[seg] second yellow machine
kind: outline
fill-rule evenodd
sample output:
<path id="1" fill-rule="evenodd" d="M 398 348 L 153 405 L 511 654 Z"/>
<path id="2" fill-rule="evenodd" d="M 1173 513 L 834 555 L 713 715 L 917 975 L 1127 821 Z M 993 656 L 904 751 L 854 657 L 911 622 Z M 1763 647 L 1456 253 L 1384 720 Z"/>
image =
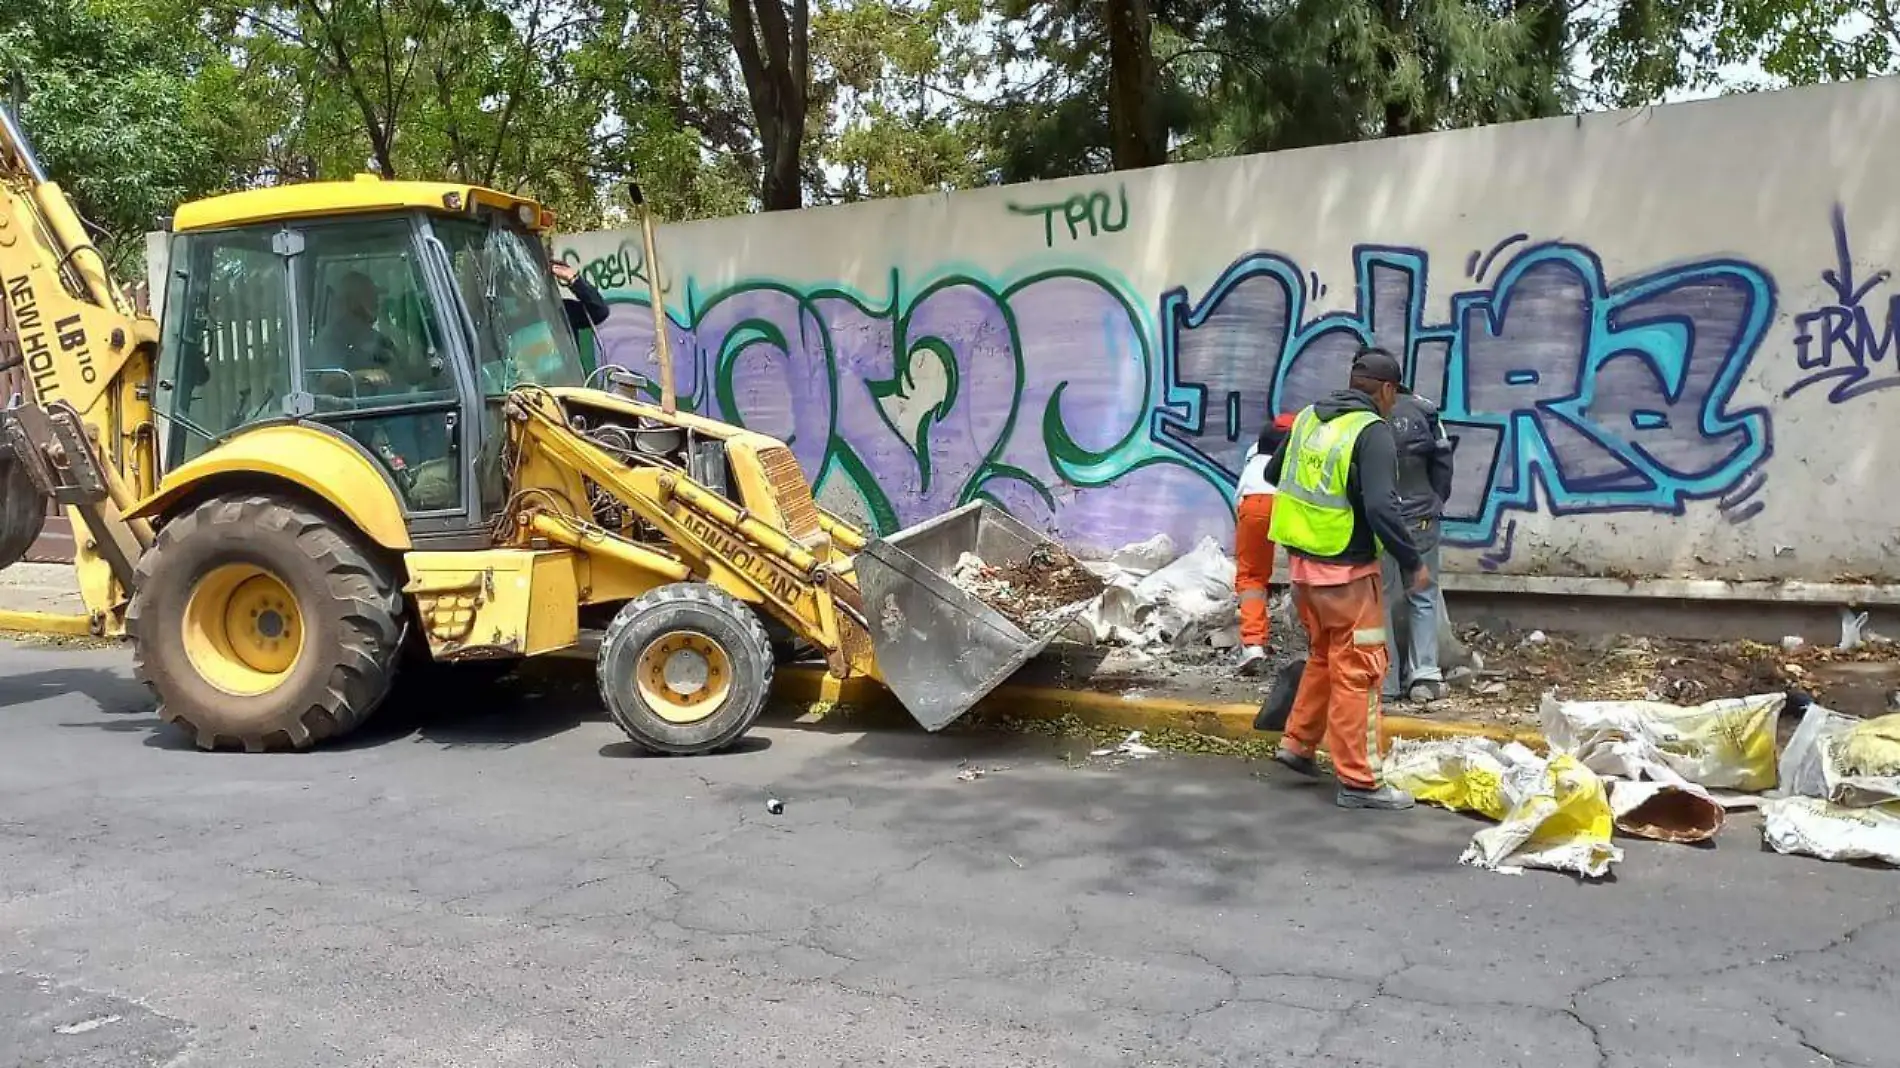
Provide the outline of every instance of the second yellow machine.
<path id="1" fill-rule="evenodd" d="M 1026 632 L 943 577 L 965 551 L 1002 565 L 1054 547 L 1048 540 L 980 501 L 889 538 L 872 538 L 816 505 L 806 475 L 783 442 L 675 409 L 664 343 L 659 384 L 614 367 L 587 383 L 541 242 L 553 217 L 530 200 L 468 185 L 360 180 L 239 192 L 181 206 L 172 221 L 162 328 L 132 310 L 59 187 L 45 176 L 16 124 L 0 109 L 0 366 L 22 366 L 31 389 L 0 416 L 0 567 L 18 560 L 38 532 L 48 495 L 65 507 L 74 525 L 80 583 L 96 634 L 127 636 L 164 716 L 206 748 L 302 749 L 353 730 L 379 706 L 399 669 L 444 661 L 496 665 L 570 649 L 597 632 L 599 689 L 612 718 L 643 747 L 691 754 L 725 747 L 746 731 L 766 702 L 777 657 L 768 627 L 810 646 L 835 677 L 883 681 L 929 730 L 945 726 L 1052 640 Z"/>

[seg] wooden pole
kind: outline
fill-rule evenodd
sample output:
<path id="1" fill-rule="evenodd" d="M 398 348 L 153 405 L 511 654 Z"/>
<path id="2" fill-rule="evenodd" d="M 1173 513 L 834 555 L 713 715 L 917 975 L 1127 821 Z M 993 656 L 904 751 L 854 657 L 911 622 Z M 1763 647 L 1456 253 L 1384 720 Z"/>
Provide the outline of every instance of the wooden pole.
<path id="1" fill-rule="evenodd" d="M 660 367 L 661 408 L 664 413 L 670 415 L 676 413 L 676 397 L 674 371 L 661 288 L 652 215 L 645 203 L 637 182 L 629 186 L 630 197 L 639 212 L 643 239 L 645 274 L 655 332 L 655 351 Z"/>

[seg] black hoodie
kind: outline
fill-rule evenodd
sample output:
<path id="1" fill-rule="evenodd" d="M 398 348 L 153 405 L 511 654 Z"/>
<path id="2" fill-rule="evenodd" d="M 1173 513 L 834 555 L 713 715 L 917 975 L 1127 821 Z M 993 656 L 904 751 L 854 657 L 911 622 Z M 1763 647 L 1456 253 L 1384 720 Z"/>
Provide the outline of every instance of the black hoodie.
<path id="1" fill-rule="evenodd" d="M 584 278 L 577 275 L 569 286 L 570 292 L 574 293 L 574 298 L 562 298 L 563 308 L 571 328 L 577 336 L 582 330 L 591 329 L 600 325 L 610 316 L 610 307 L 596 287 Z"/>
<path id="2" fill-rule="evenodd" d="M 1354 530 L 1345 550 L 1333 557 L 1304 556 L 1325 562 L 1352 565 L 1376 562 L 1375 544 L 1381 544 L 1394 559 L 1403 574 L 1409 576 L 1419 568 L 1422 560 L 1402 519 L 1396 487 L 1397 455 L 1395 440 L 1388 424 L 1382 419 L 1365 427 L 1357 437 L 1350 459 L 1346 492 L 1354 513 Z M 1379 412 L 1371 397 L 1362 391 L 1347 389 L 1334 392 L 1311 406 L 1322 423 L 1349 412 Z M 1282 481 L 1289 438 L 1275 449 L 1268 466 L 1268 478 L 1277 485 Z"/>

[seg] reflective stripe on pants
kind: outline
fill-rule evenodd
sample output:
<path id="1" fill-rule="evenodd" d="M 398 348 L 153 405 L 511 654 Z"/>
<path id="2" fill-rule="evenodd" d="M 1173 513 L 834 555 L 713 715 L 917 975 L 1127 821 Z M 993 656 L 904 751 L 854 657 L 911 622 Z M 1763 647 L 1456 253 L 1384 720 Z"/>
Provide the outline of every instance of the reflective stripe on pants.
<path id="1" fill-rule="evenodd" d="M 1385 639 L 1385 617 L 1380 579 L 1376 573 L 1338 586 L 1293 585 L 1294 601 L 1309 638 L 1308 660 L 1283 736 L 1290 750 L 1310 757 L 1323 741 L 1341 784 L 1368 789 L 1381 784 L 1377 765 L 1383 748 L 1380 690 L 1388 667 Z"/>
<path id="2" fill-rule="evenodd" d="M 1236 569 L 1235 588 L 1239 603 L 1240 641 L 1243 646 L 1266 646 L 1269 636 L 1269 584 L 1273 569 L 1276 547 L 1270 537 L 1273 494 L 1252 494 L 1239 499 L 1235 540 Z"/>

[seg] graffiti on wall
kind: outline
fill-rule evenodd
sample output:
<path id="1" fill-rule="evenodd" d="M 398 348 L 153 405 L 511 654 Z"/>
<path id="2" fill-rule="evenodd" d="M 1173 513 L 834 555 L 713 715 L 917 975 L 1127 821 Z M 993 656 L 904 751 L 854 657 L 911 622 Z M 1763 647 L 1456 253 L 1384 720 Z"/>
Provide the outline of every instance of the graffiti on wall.
<path id="1" fill-rule="evenodd" d="M 1834 206 L 1830 219 L 1836 266 L 1821 272 L 1823 287 L 1834 299 L 1794 317 L 1795 356 L 1800 377 L 1782 393 L 1787 398 L 1813 387 L 1826 385 L 1829 402 L 1840 403 L 1877 390 L 1900 386 L 1900 348 L 1896 348 L 1896 327 L 1900 327 L 1900 293 L 1875 293 L 1886 288 L 1893 272 L 1883 269 L 1857 280 L 1843 207 Z"/>
<path id="2" fill-rule="evenodd" d="M 668 317 L 681 403 L 784 439 L 821 489 L 849 491 L 878 530 L 894 530 L 981 497 L 1069 539 L 1106 548 L 1153 534 L 1153 517 L 1127 507 L 1130 493 L 1183 506 L 1193 517 L 1173 528 L 1179 537 L 1218 532 L 1232 522 L 1225 489 L 1148 435 L 1155 367 L 1142 314 L 1120 289 L 1083 272 L 1049 271 L 1004 283 L 967 274 L 941 276 L 913 286 L 894 271 L 888 294 L 877 299 L 836 287 L 803 288 L 774 282 L 743 283 L 702 298 L 689 282 L 684 314 Z M 638 295 L 615 295 L 616 313 L 596 331 L 598 358 L 651 374 L 652 320 Z"/>
<path id="3" fill-rule="evenodd" d="M 1072 242 L 1125 230 L 1129 220 L 1128 196 L 1125 187 L 1118 187 L 1113 198 L 1103 189 L 1077 193 L 1060 200 L 1028 205 L 1009 203 L 1006 209 L 1013 215 L 1041 217 L 1044 248 L 1052 248 L 1056 245 L 1058 220 L 1065 228 L 1067 240 Z"/>
<path id="4" fill-rule="evenodd" d="M 1447 540 L 1508 551 L 1513 512 L 1682 511 L 1690 500 L 1716 500 L 1736 523 L 1755 515 L 1773 440 L 1767 410 L 1735 407 L 1732 397 L 1774 314 L 1775 288 L 1765 271 L 1739 260 L 1706 260 L 1612 282 L 1590 249 L 1515 236 L 1464 263 L 1468 284 L 1452 297 L 1446 322 L 1425 314 L 1430 259 L 1421 250 L 1368 246 L 1355 250 L 1355 310 L 1315 314 L 1325 284 L 1277 253 L 1243 255 L 1198 296 L 1175 288 L 1150 311 L 1117 282 L 1087 270 L 1050 270 L 1007 281 L 960 273 L 912 281 L 893 272 L 886 295 L 754 280 L 702 295 L 689 279 L 669 314 L 680 394 L 692 407 L 785 439 L 819 486 L 854 494 L 871 524 L 888 532 L 974 498 L 988 498 L 1074 544 L 1107 548 L 1166 530 L 1180 543 L 1231 533 L 1231 493 L 1244 453 L 1271 412 L 1292 410 L 1341 385 L 1349 355 L 1364 342 L 1400 353 L 1421 393 L 1438 396 L 1459 450 Z M 650 370 L 653 325 L 637 286 L 597 335 L 602 360 Z"/>
<path id="5" fill-rule="evenodd" d="M 1457 442 L 1453 497 L 1446 509 L 1446 538 L 1456 545 L 1494 545 L 1509 514 L 1544 507 L 1556 514 L 1611 511 L 1681 512 L 1688 501 L 1719 498 L 1728 517 L 1741 522 L 1760 509 L 1761 469 L 1773 447 L 1767 410 L 1733 408 L 1732 397 L 1772 318 L 1776 292 L 1766 272 L 1733 259 L 1689 263 L 1612 284 L 1589 249 L 1561 243 L 1530 244 L 1516 235 L 1465 266 L 1472 286 L 1451 296 L 1449 322 L 1431 322 L 1424 314 L 1429 257 L 1417 250 L 1364 246 L 1355 250 L 1357 306 L 1353 312 L 1309 315 L 1319 282 L 1282 257 L 1265 252 L 1245 256 L 1230 266 L 1198 301 L 1180 288 L 1163 295 L 1160 311 L 1165 400 L 1154 416 L 1155 433 L 1230 481 L 1268 413 L 1295 410 L 1341 384 L 1342 370 L 1360 344 L 1377 344 L 1400 356 L 1416 389 L 1440 401 L 1448 432 Z"/>

